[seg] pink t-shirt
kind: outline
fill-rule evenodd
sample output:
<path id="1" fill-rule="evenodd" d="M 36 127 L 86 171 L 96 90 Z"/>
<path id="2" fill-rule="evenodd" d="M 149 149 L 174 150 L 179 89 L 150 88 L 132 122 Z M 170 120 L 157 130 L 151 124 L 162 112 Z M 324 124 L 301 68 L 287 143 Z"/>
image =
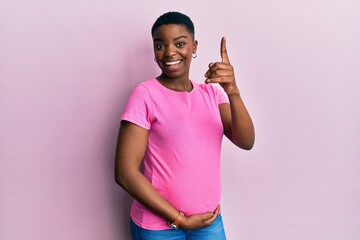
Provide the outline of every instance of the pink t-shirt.
<path id="1" fill-rule="evenodd" d="M 214 211 L 220 201 L 221 189 L 220 166 L 220 154 L 223 130 L 218 104 L 228 103 L 228 98 L 215 86 L 208 84 L 199 84 L 192 82 L 194 88 L 189 92 L 176 92 L 165 87 L 155 79 L 151 79 L 136 86 L 129 98 L 123 114 L 121 118 L 149 130 L 148 145 L 144 158 L 144 175 L 164 198 L 178 210 L 187 215 Z M 132 205 L 131 212 L 131 218 L 139 226 L 146 229 L 155 230 L 169 229 L 166 220 L 151 212 L 135 200 Z"/>

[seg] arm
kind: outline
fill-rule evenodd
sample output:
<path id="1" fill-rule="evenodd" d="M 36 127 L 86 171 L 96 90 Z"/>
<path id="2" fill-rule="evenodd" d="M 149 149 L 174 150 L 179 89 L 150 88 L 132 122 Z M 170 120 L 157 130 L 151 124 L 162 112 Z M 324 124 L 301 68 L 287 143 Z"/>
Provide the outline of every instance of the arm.
<path id="1" fill-rule="evenodd" d="M 227 138 L 233 142 L 237 146 L 242 149 L 249 150 L 253 148 L 255 136 L 254 129 L 252 121 L 242 100 L 239 94 L 235 95 L 228 95 L 229 97 L 230 104 L 221 104 L 219 107 L 222 121 L 224 128 L 224 132 Z"/>
<path id="2" fill-rule="evenodd" d="M 148 137 L 148 130 L 147 130 L 127 121 L 122 121 L 120 127 L 117 145 L 115 161 L 115 181 L 134 198 L 151 211 L 162 217 L 167 221 L 172 221 L 178 216 L 179 211 L 169 204 L 156 190 L 140 170 L 140 166 L 146 150 Z M 212 213 L 197 214 L 190 216 L 185 216 L 181 221 L 180 226 L 187 229 L 194 229 L 203 227 L 211 224 L 218 215 L 219 209 L 217 209 Z"/>
<path id="3" fill-rule="evenodd" d="M 231 65 L 227 54 L 225 38 L 223 36 L 221 43 L 221 52 L 222 62 L 210 63 L 209 68 L 205 75 L 207 78 L 205 82 L 208 83 L 219 83 L 228 96 L 230 104 L 221 104 L 219 107 L 225 135 L 237 146 L 243 149 L 249 150 L 253 147 L 255 139 L 255 133 L 253 124 L 250 116 L 244 104 L 240 95 L 240 92 L 236 84 L 233 67 Z"/>

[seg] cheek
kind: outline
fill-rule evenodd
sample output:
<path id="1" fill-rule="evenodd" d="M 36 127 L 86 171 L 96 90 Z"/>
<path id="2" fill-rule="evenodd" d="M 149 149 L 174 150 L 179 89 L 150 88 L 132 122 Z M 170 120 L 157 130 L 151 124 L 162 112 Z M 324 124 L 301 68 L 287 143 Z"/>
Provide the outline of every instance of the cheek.
<path id="1" fill-rule="evenodd" d="M 155 49 L 154 50 L 154 55 L 157 56 L 162 56 L 163 55 L 163 51 Z"/>
<path id="2" fill-rule="evenodd" d="M 159 56 L 159 52 L 155 50 L 154 51 L 154 56 L 157 57 Z"/>
<path id="3" fill-rule="evenodd" d="M 187 58 L 191 58 L 193 50 L 192 48 L 188 48 L 183 50 L 181 55 Z"/>

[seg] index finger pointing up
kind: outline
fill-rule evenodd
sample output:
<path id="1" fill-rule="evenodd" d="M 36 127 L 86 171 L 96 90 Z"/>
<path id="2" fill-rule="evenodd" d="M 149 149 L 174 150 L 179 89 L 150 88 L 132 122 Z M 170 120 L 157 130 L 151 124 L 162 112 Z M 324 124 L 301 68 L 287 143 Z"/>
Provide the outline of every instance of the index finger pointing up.
<path id="1" fill-rule="evenodd" d="M 230 63 L 229 58 L 227 53 L 226 44 L 226 38 L 224 37 L 222 37 L 221 42 L 221 46 L 220 50 L 221 58 L 223 63 Z"/>

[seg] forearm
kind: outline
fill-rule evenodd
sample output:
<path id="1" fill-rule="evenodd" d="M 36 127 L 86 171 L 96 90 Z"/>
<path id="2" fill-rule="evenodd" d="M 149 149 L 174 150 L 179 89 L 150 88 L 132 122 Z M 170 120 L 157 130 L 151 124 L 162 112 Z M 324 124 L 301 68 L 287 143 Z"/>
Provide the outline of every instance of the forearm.
<path id="1" fill-rule="evenodd" d="M 160 195 L 149 181 L 140 170 L 141 163 L 144 157 L 147 145 L 148 137 L 148 130 L 142 128 L 132 123 L 126 121 L 122 121 L 119 133 L 115 159 L 115 181 L 135 199 L 148 209 L 168 221 L 174 220 L 178 214 L 178 210 L 173 207 Z"/>
<path id="2" fill-rule="evenodd" d="M 231 118 L 231 139 L 234 144 L 243 149 L 249 150 L 253 147 L 255 139 L 255 133 L 253 123 L 249 114 L 245 106 L 239 93 L 235 94 L 228 95 L 229 100 L 230 104 Z"/>
<path id="3" fill-rule="evenodd" d="M 117 178 L 116 182 L 135 199 L 144 206 L 151 211 L 165 219 L 167 221 L 172 221 L 176 218 L 178 214 L 178 210 L 176 209 L 160 195 L 157 191 L 144 175 L 139 171 L 128 171 L 125 173 L 123 173 Z"/>

